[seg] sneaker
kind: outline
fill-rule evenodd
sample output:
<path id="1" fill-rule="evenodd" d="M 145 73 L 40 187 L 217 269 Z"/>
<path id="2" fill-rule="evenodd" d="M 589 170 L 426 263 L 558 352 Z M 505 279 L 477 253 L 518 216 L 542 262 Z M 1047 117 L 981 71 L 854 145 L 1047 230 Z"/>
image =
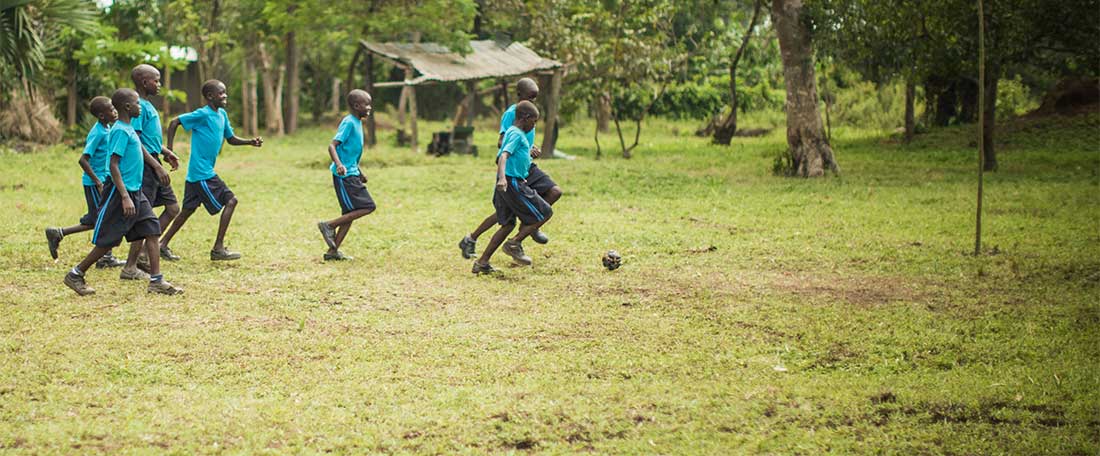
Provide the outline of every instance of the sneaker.
<path id="1" fill-rule="evenodd" d="M 45 228 L 45 235 L 47 239 L 49 252 L 53 259 L 58 259 L 58 248 L 61 240 L 63 239 L 64 235 L 60 228 L 51 228 Z"/>
<path id="2" fill-rule="evenodd" d="M 476 240 L 472 238 L 467 234 L 458 244 L 462 255 L 466 259 L 471 259 L 475 257 L 476 251 Z"/>
<path id="3" fill-rule="evenodd" d="M 144 271 L 136 268 L 132 269 L 124 268 L 120 271 L 120 280 L 150 280 L 150 275 Z"/>
<path id="4" fill-rule="evenodd" d="M 241 254 L 237 252 L 232 252 L 225 249 L 219 250 L 212 250 L 210 253 L 210 259 L 213 261 L 223 261 L 236 260 L 241 258 Z"/>
<path id="5" fill-rule="evenodd" d="M 540 231 L 536 231 L 530 236 L 533 241 L 539 244 L 548 244 L 549 240 L 548 236 L 544 233 Z"/>
<path id="6" fill-rule="evenodd" d="M 83 276 L 74 273 L 71 271 L 64 277 L 64 284 L 76 292 L 76 293 L 81 296 L 93 295 L 96 291 L 87 285 Z"/>
<path id="7" fill-rule="evenodd" d="M 498 270 L 491 266 L 491 264 L 481 264 L 476 261 L 473 264 L 472 273 L 476 275 L 487 274 L 493 274 L 499 272 Z"/>
<path id="8" fill-rule="evenodd" d="M 335 230 L 329 225 L 325 222 L 321 221 L 323 222 L 318 222 L 318 227 L 326 244 L 330 249 L 336 249 L 335 236 Z"/>
<path id="9" fill-rule="evenodd" d="M 177 261 L 181 259 L 177 254 L 176 256 L 168 246 L 161 246 L 160 249 L 160 257 L 165 260 L 172 261 Z"/>
<path id="10" fill-rule="evenodd" d="M 176 287 L 164 279 L 157 281 L 150 281 L 147 287 L 147 292 L 168 295 L 173 295 L 182 294 L 183 290 Z"/>
<path id="11" fill-rule="evenodd" d="M 353 257 L 343 254 L 340 250 L 335 253 L 330 253 L 326 252 L 323 256 L 324 261 L 345 261 L 352 260 Z"/>
<path id="12" fill-rule="evenodd" d="M 122 260 L 114 256 L 112 253 L 108 252 L 96 262 L 96 268 L 102 269 L 105 268 L 109 268 L 120 267 L 125 265 L 125 261 Z"/>
<path id="13" fill-rule="evenodd" d="M 515 262 L 524 265 L 532 265 L 532 259 L 525 254 L 521 244 L 512 240 L 508 240 L 503 243 L 502 247 L 502 251 L 506 254 L 512 257 Z"/>

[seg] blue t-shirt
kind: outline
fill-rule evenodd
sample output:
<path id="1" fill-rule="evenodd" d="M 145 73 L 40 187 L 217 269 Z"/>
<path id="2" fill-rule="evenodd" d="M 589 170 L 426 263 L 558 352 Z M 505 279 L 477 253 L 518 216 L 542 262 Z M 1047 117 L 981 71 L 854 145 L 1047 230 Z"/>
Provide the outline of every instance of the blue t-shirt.
<path id="1" fill-rule="evenodd" d="M 224 140 L 234 136 L 226 111 L 220 107 L 216 110 L 207 105 L 188 113 L 180 116 L 179 120 L 185 130 L 192 132 L 190 156 L 186 181 L 191 182 L 197 182 L 215 177 L 214 166 L 223 144 Z"/>
<path id="2" fill-rule="evenodd" d="M 111 155 L 120 155 L 119 169 L 123 183 L 127 191 L 134 192 L 141 191 L 144 167 L 144 161 L 138 136 L 131 124 L 119 119 L 112 127 L 108 135 L 108 147 Z"/>
<path id="3" fill-rule="evenodd" d="M 511 127 L 512 127 L 515 120 L 515 116 L 516 104 L 512 104 L 502 115 L 499 134 L 504 134 Z M 529 144 L 533 145 L 535 142 L 535 128 L 531 128 L 533 129 L 525 134 Z"/>
<path id="4" fill-rule="evenodd" d="M 341 143 L 336 146 L 336 152 L 339 159 L 346 169 L 346 176 L 360 175 L 359 164 L 363 149 L 363 133 L 361 120 L 353 114 L 349 114 L 342 120 L 332 141 L 338 141 Z M 338 176 L 336 164 L 332 162 L 330 169 L 334 176 Z"/>
<path id="5" fill-rule="evenodd" d="M 505 176 L 514 177 L 525 179 L 528 175 L 532 160 L 530 154 L 531 145 L 528 141 L 527 134 L 517 127 L 513 126 L 506 131 L 502 142 L 502 146 L 498 153 L 498 158 L 505 152 L 509 153 L 505 166 Z"/>
<path id="6" fill-rule="evenodd" d="M 159 114 L 153 104 L 144 98 L 139 98 L 139 104 L 142 112 L 138 118 L 132 120 L 132 125 L 134 129 L 138 134 L 142 145 L 148 153 L 155 155 L 161 153 L 162 147 L 162 130 Z"/>
<path id="7" fill-rule="evenodd" d="M 83 155 L 88 156 L 89 163 L 95 175 L 102 183 L 108 179 L 109 173 L 108 157 L 110 153 L 108 146 L 108 139 L 110 128 L 105 126 L 101 122 L 96 122 L 89 132 L 86 139 Z M 95 185 L 93 179 L 85 173 L 82 178 L 83 185 L 87 186 L 91 186 Z"/>

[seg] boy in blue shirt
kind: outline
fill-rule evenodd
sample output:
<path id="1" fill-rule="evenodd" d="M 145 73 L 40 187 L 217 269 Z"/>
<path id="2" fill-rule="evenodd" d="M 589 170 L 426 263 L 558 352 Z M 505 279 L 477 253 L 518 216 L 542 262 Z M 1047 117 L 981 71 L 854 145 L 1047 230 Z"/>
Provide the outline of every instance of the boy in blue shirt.
<path id="1" fill-rule="evenodd" d="M 65 228 L 53 227 L 46 228 L 45 233 L 50 254 L 53 259 L 58 259 L 58 249 L 60 242 L 65 236 L 93 229 L 103 188 L 103 182 L 108 174 L 107 159 L 109 152 L 107 146 L 107 138 L 111 123 L 116 121 L 118 114 L 107 97 L 98 96 L 91 99 L 90 110 L 98 120 L 87 135 L 83 152 L 78 162 L 83 171 L 82 179 L 88 212 L 80 219 L 79 224 Z M 123 266 L 124 262 L 108 251 L 95 265 L 100 268 Z"/>
<path id="2" fill-rule="evenodd" d="M 549 204 L 553 205 L 562 195 L 562 189 L 544 172 L 532 161 L 526 183 L 532 188 Z M 475 230 L 461 240 L 459 244 L 460 250 L 464 258 L 473 258 L 476 253 L 476 242 L 478 237 L 498 222 L 495 214 L 489 214 Z M 535 81 L 529 78 L 522 78 L 516 84 L 519 101 L 528 101 L 532 102 L 538 97 L 539 89 Z M 502 145 L 506 131 L 514 125 L 516 104 L 512 104 L 502 115 L 498 143 L 498 150 Z M 531 155 L 535 158 L 539 157 L 541 152 L 535 144 L 535 127 L 525 134 L 531 146 Z M 536 243 L 545 244 L 549 241 L 547 236 L 540 231 L 536 231 L 530 236 Z"/>
<path id="3" fill-rule="evenodd" d="M 177 294 L 183 292 L 163 279 L 159 269 L 159 258 L 156 250 L 160 229 L 151 205 L 141 191 L 145 157 L 140 142 L 130 123 L 131 119 L 141 114 L 137 93 L 130 89 L 115 90 L 111 100 L 118 113 L 118 120 L 111 128 L 108 138 L 110 180 L 105 185 L 103 191 L 103 201 L 96 216 L 92 240 L 95 246 L 82 262 L 72 268 L 65 276 L 64 283 L 81 296 L 94 294 L 94 290 L 85 283 L 84 272 L 113 247 L 119 245 L 124 236 L 131 245 L 131 259 L 136 259 L 136 249 L 145 241 L 151 274 L 149 278 L 148 292 L 167 294 Z"/>
<path id="4" fill-rule="evenodd" d="M 240 259 L 240 253 L 228 251 L 224 246 L 224 238 L 238 202 L 234 194 L 214 172 L 215 163 L 225 141 L 234 146 L 250 145 L 256 147 L 262 147 L 262 138 L 243 139 L 235 136 L 225 109 L 227 101 L 226 87 L 220 80 L 209 80 L 202 85 L 202 93 L 208 104 L 196 110 L 173 119 L 168 126 L 168 150 L 173 149 L 175 134 L 179 126 L 191 132 L 191 150 L 181 213 L 163 236 L 163 245 L 166 249 L 169 242 L 201 204 L 212 216 L 222 211 L 217 236 L 209 257 L 215 261 Z"/>
<path id="5" fill-rule="evenodd" d="M 372 114 L 371 96 L 363 90 L 354 89 L 346 97 L 351 113 L 342 120 L 335 136 L 329 146 L 328 151 L 332 164 L 330 168 L 338 202 L 343 214 L 334 220 L 318 222 L 318 227 L 329 249 L 323 256 L 323 260 L 350 260 L 351 257 L 344 255 L 339 249 L 349 231 L 353 221 L 374 211 L 376 206 L 364 184 L 366 178 L 358 168 L 363 149 L 362 119 Z"/>
<path id="6" fill-rule="evenodd" d="M 496 210 L 497 221 L 501 226 L 493 236 L 482 256 L 474 263 L 472 273 L 477 274 L 496 272 L 488 262 L 496 249 L 503 241 L 503 250 L 517 262 L 524 265 L 529 265 L 533 262 L 523 251 L 519 241 L 535 232 L 551 218 L 553 214 L 551 207 L 538 193 L 527 184 L 531 162 L 531 146 L 526 133 L 532 130 L 539 117 L 538 109 L 529 101 L 521 101 L 516 105 L 514 125 L 506 131 L 498 157 L 497 182 L 493 198 L 493 204 Z M 506 242 L 504 240 L 515 227 L 515 220 L 518 216 L 521 226 L 516 236 Z"/>
<path id="7" fill-rule="evenodd" d="M 140 64 L 132 69 L 131 78 L 140 97 L 141 114 L 131 124 L 138 136 L 144 149 L 150 156 L 145 165 L 142 190 L 154 208 L 164 206 L 165 208 L 159 218 L 159 224 L 163 229 L 169 226 L 171 222 L 180 212 L 178 201 L 170 184 L 170 180 L 164 171 L 161 157 L 171 165 L 172 172 L 179 168 L 178 157 L 169 149 L 163 146 L 160 116 L 154 105 L 147 98 L 158 95 L 161 85 L 161 74 L 155 67 L 147 64 Z M 165 247 L 159 247 L 159 255 L 164 259 L 175 261 L 180 258 Z"/>

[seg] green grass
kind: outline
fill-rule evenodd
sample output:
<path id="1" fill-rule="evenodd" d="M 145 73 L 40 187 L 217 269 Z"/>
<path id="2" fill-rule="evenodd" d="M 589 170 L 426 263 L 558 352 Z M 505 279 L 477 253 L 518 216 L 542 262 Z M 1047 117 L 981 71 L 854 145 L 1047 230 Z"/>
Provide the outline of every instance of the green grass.
<path id="1" fill-rule="evenodd" d="M 366 153 L 364 167 L 379 210 L 356 224 L 343 250 L 357 260 L 325 265 L 315 222 L 338 213 L 324 152 L 332 127 L 268 141 L 263 149 L 227 148 L 217 169 L 241 201 L 226 244 L 245 255 L 239 262 L 213 264 L 206 259 L 218 222 L 199 211 L 172 243 L 184 261 L 164 265 L 167 278 L 187 290 L 183 297 L 148 296 L 142 285 L 116 280 L 117 270 L 88 273 L 97 295 L 81 299 L 61 284 L 62 275 L 89 250 L 85 235 L 65 239 L 58 263 L 48 259 L 42 228 L 75 223 L 83 208 L 75 151 L 59 149 L 35 154 L 0 153 L 0 391 L 0 449 L 15 453 L 206 453 L 391 452 L 804 453 L 1096 454 L 1100 449 L 1100 150 L 1097 116 L 1015 123 L 1001 132 L 1000 171 L 986 175 L 985 254 L 973 258 L 976 155 L 969 128 L 935 131 L 904 147 L 874 132 L 837 128 L 834 140 L 843 176 L 809 181 L 771 176 L 772 157 L 785 146 L 782 130 L 723 149 L 689 135 L 696 125 L 658 121 L 647 125 L 635 159 L 618 159 L 611 136 L 602 136 L 605 159 L 595 160 L 590 123 L 564 127 L 559 147 L 580 159 L 547 161 L 542 165 L 566 190 L 545 230 L 553 240 L 546 247 L 527 243 L 536 265 L 515 269 L 498 253 L 499 278 L 472 277 L 455 243 L 491 210 L 492 160 L 488 155 L 430 158 L 391 146 L 393 132 L 382 132 L 383 146 Z M 610 248 L 625 255 L 621 270 L 604 271 L 598 257 Z M 495 136 L 480 134 L 481 150 L 491 151 Z M 176 172 L 174 186 L 182 198 L 183 172 Z"/>

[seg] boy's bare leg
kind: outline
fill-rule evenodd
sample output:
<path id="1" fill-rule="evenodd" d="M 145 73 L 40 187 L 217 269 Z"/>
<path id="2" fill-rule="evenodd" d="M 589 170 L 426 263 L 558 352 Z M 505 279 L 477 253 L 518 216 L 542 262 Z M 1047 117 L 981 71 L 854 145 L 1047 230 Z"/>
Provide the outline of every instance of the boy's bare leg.
<path id="1" fill-rule="evenodd" d="M 544 220 L 535 224 L 529 225 L 521 225 L 521 226 L 515 237 L 510 240 L 510 242 L 520 243 L 529 236 L 540 229 L 544 224 L 550 220 L 550 217 Z"/>
<path id="2" fill-rule="evenodd" d="M 144 240 L 139 240 L 131 243 L 126 262 L 123 269 L 129 271 L 135 269 L 139 255 L 143 252 L 143 248 Z"/>
<path id="3" fill-rule="evenodd" d="M 335 248 L 331 248 L 329 251 L 330 254 L 334 254 L 338 252 L 339 247 L 341 246 L 346 236 L 350 230 L 351 226 L 353 222 L 350 221 L 344 224 L 336 226 L 336 234 L 334 237 L 335 244 Z"/>
<path id="4" fill-rule="evenodd" d="M 92 230 L 95 226 L 79 224 L 69 227 L 61 228 L 61 231 L 64 236 Z"/>
<path id="5" fill-rule="evenodd" d="M 497 217 L 494 213 L 485 218 L 481 223 L 474 231 L 469 234 L 469 238 L 476 241 L 480 235 L 487 231 L 495 225 L 497 224 Z"/>
<path id="6" fill-rule="evenodd" d="M 220 251 L 225 250 L 224 245 L 224 238 L 233 215 L 236 205 L 237 207 L 238 200 L 234 197 L 224 205 L 220 219 L 218 233 L 213 248 L 214 251 Z"/>
<path id="7" fill-rule="evenodd" d="M 548 204 L 552 205 L 562 196 L 563 192 L 560 187 L 554 186 L 544 195 L 540 195 Z"/>
<path id="8" fill-rule="evenodd" d="M 159 236 L 148 236 L 144 241 L 145 252 L 148 258 L 150 270 L 149 273 L 152 276 L 160 275 L 160 261 L 159 248 L 160 244 L 159 240 Z M 130 256 L 136 256 L 132 251 Z M 134 243 L 135 244 L 142 242 L 142 240 Z"/>
<path id="9" fill-rule="evenodd" d="M 163 246 L 168 246 L 169 242 L 195 211 L 195 209 L 183 209 L 180 213 L 178 217 L 175 218 L 171 226 L 166 230 L 161 238 L 160 243 Z"/>
<path id="10" fill-rule="evenodd" d="M 159 223 L 162 228 L 162 231 L 166 230 L 171 224 L 174 219 L 179 215 L 181 211 L 178 203 L 171 203 L 173 204 L 166 205 L 164 210 L 158 219 Z"/>
<path id="11" fill-rule="evenodd" d="M 82 273 L 88 271 L 95 263 L 97 261 L 111 249 L 110 247 L 97 247 L 92 248 L 91 252 L 75 267 Z"/>
<path id="12" fill-rule="evenodd" d="M 477 261 L 480 264 L 485 265 L 489 264 L 489 260 L 495 252 L 515 227 L 514 223 L 506 225 L 502 225 L 492 236 L 482 255 Z"/>
<path id="13" fill-rule="evenodd" d="M 336 228 L 340 226 L 351 222 L 373 212 L 373 209 L 368 209 L 364 208 L 362 209 L 357 209 L 341 216 L 326 222 L 330 227 Z"/>

